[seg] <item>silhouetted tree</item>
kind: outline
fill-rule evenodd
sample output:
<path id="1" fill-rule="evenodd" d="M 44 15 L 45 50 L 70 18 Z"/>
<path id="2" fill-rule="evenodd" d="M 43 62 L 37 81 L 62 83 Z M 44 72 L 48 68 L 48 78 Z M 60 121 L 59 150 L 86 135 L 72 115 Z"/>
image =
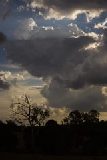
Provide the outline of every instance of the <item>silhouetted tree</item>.
<path id="1" fill-rule="evenodd" d="M 31 127 L 31 147 L 33 151 L 34 149 L 34 126 L 39 126 L 43 125 L 46 120 L 49 116 L 49 110 L 47 109 L 42 105 L 33 105 L 30 99 L 26 94 L 25 96 L 20 99 L 17 100 L 17 102 L 12 102 L 11 106 L 12 112 L 13 113 L 12 116 L 15 120 L 16 121 L 19 123 L 23 124 L 27 124 L 28 123 Z"/>
<path id="2" fill-rule="evenodd" d="M 75 111 L 71 111 L 68 116 L 69 117 L 64 118 L 63 123 L 64 124 L 77 124 L 75 125 L 80 124 L 83 122 L 82 115 L 78 110 L 73 110 Z"/>
<path id="3" fill-rule="evenodd" d="M 31 120 L 34 125 L 40 125 L 38 126 L 44 125 L 45 121 L 49 116 L 49 110 L 45 109 L 42 109 L 41 106 L 36 106 L 36 107 L 32 109 L 32 115 Z M 40 107 L 40 108 L 39 109 L 39 107 Z"/>
<path id="4" fill-rule="evenodd" d="M 0 120 L 0 127 L 3 126 L 5 126 L 5 123 L 4 122 Z"/>
<path id="5" fill-rule="evenodd" d="M 99 115 L 100 115 L 98 111 L 96 110 L 90 110 L 89 112 L 90 120 L 95 123 L 98 122 L 99 122 Z"/>
<path id="6" fill-rule="evenodd" d="M 44 124 L 46 120 L 49 116 L 49 110 L 47 109 L 42 105 L 33 105 L 30 99 L 26 94 L 25 96 L 20 99 L 19 98 L 16 102 L 12 102 L 11 106 L 12 112 L 12 118 L 17 122 L 21 124 L 25 123 L 23 124 L 25 124 L 29 123 L 30 126 L 40 126 Z"/>
<path id="7" fill-rule="evenodd" d="M 6 122 L 7 126 L 12 127 L 16 127 L 18 125 L 12 120 L 6 120 Z"/>
<path id="8" fill-rule="evenodd" d="M 91 110 L 87 113 L 86 111 L 86 113 L 82 113 L 83 121 L 83 122 L 88 123 L 95 123 L 99 122 L 99 115 L 100 115 L 98 111 L 96 110 Z"/>
<path id="9" fill-rule="evenodd" d="M 58 126 L 57 121 L 53 120 L 48 120 L 45 125 L 47 127 L 54 127 Z"/>
<path id="10" fill-rule="evenodd" d="M 80 112 L 77 110 L 73 110 L 75 111 L 71 111 L 68 116 L 69 117 L 64 118 L 62 122 L 62 123 L 66 125 L 75 124 L 77 125 L 78 123 L 78 125 L 84 123 L 95 123 L 99 122 L 99 112 L 96 110 L 91 110 L 88 112 Z"/>

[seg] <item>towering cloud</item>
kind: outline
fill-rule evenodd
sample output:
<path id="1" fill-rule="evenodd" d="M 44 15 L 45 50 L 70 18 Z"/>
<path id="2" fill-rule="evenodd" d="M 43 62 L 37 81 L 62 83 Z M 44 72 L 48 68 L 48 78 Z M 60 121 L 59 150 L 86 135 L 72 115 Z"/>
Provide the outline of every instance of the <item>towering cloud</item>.
<path id="1" fill-rule="evenodd" d="M 106 51 L 107 49 L 106 44 L 107 40 L 106 35 L 106 31 L 104 31 L 104 37 L 98 41 L 98 35 L 96 39 L 86 35 L 87 33 L 82 32 L 77 28 L 77 33 L 75 37 L 73 35 L 74 29 L 70 20 L 67 23 L 65 28 L 59 32 L 61 24 L 59 26 L 60 21 L 55 22 L 55 19 L 67 18 L 71 18 L 70 17 L 74 11 L 80 12 L 84 12 L 88 15 L 91 12 L 94 16 L 97 14 L 99 15 L 102 11 L 107 10 L 107 2 L 104 0 L 40 0 L 32 0 L 28 1 L 22 0 L 18 2 L 13 0 L 7 3 L 16 4 L 17 8 L 15 14 L 18 10 L 18 12 L 23 13 L 20 11 L 29 11 L 24 13 L 26 15 L 33 10 L 36 16 L 33 15 L 33 20 L 29 15 L 29 19 L 22 19 L 21 24 L 16 29 L 13 35 L 17 37 L 14 38 L 21 40 L 6 41 L 5 46 L 7 50 L 7 57 L 11 62 L 20 66 L 31 73 L 33 75 L 37 77 L 41 77 L 45 80 L 47 80 L 47 85 L 41 92 L 43 96 L 47 98 L 50 105 L 55 106 L 61 106 L 65 105 L 70 106 L 73 108 L 79 108 L 82 110 L 88 109 L 84 107 L 89 107 L 93 108 L 95 106 L 101 109 L 102 104 L 105 110 L 106 99 L 101 92 L 102 86 L 107 86 L 107 56 Z M 94 22 L 86 26 L 88 21 L 86 16 L 84 24 L 80 21 L 83 17 L 82 14 L 79 20 L 78 26 L 81 25 L 81 29 L 87 27 L 91 36 L 92 28 L 96 23 Z M 95 42 L 98 44 L 100 40 L 100 46 L 96 48 L 86 49 L 91 44 Z M 0 35 L 1 42 L 5 41 L 5 38 L 3 34 Z M 54 18 L 54 23 L 52 19 L 52 21 L 48 21 L 44 18 Z M 63 24 L 65 23 L 65 19 L 64 19 Z M 72 30 L 69 30 L 71 26 Z M 102 15 L 103 17 L 104 20 L 104 15 Z M 96 35 L 95 33 L 92 35 Z"/>
<path id="2" fill-rule="evenodd" d="M 101 86 L 107 85 L 107 77 L 106 73 L 107 67 L 106 44 L 106 30 L 105 35 L 100 45 L 97 49 L 85 50 L 87 46 L 95 41 L 93 38 L 84 36 L 76 38 L 65 38 L 67 39 L 61 38 L 51 38 L 27 40 L 14 41 L 6 43 L 6 47 L 8 52 L 8 58 L 12 60 L 14 63 L 18 64 L 28 71 L 33 75 L 38 77 L 42 77 L 49 80 L 48 86 L 43 89 L 42 94 L 47 98 L 49 103 L 53 106 L 60 106 L 64 105 L 71 106 L 75 108 L 80 108 L 85 110 L 84 105 L 88 107 L 92 107 L 96 104 L 99 109 L 103 105 L 105 108 L 105 102 L 106 100 L 104 96 L 101 92 Z"/>

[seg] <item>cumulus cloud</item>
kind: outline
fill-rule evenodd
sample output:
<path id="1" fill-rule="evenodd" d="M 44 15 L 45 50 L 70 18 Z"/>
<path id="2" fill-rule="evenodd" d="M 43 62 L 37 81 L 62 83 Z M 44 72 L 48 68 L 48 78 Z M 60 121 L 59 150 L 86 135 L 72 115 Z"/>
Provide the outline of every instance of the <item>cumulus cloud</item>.
<path id="1" fill-rule="evenodd" d="M 95 109 L 99 110 L 100 111 L 104 110 L 103 111 L 107 109 L 106 106 L 106 98 L 102 93 L 101 87 L 95 86 L 89 86 L 89 87 L 76 90 L 75 89 L 65 88 L 62 84 L 57 81 L 53 80 L 55 81 L 51 81 L 51 84 L 43 89 L 42 92 L 43 96 L 47 98 L 50 105 L 54 107 L 56 106 L 58 107 L 65 106 L 67 107 L 75 110 L 76 109 L 84 111 L 87 111 L 94 108 Z"/>
<path id="2" fill-rule="evenodd" d="M 103 111 L 106 105 L 105 106 L 106 101 L 104 96 L 101 91 L 101 86 L 107 85 L 107 78 L 106 73 L 107 67 L 106 44 L 106 30 L 105 35 L 100 46 L 99 46 L 97 51 L 93 49 L 91 50 L 85 50 L 85 47 L 94 42 L 93 38 L 88 36 L 84 36 L 76 38 L 53 38 L 37 39 L 31 40 L 13 41 L 11 46 L 11 42 L 7 42 L 6 46 L 8 53 L 8 58 L 12 60 L 14 63 L 18 64 L 27 70 L 33 75 L 38 77 L 42 77 L 49 80 L 48 87 L 45 87 L 42 92 L 43 96 L 47 98 L 50 105 L 55 106 L 72 106 L 73 109 L 77 108 L 83 110 L 88 110 L 84 106 L 93 108 L 95 106 L 100 109 L 104 106 Z"/>
<path id="3" fill-rule="evenodd" d="M 95 24 L 94 28 L 95 27 L 97 29 L 107 29 L 107 17 L 104 22 Z"/>
<path id="4" fill-rule="evenodd" d="M 59 10 L 63 12 L 66 12 L 64 11 L 68 12 L 72 10 L 83 9 L 103 9 L 107 8 L 106 6 L 107 2 L 104 0 L 96 0 L 92 1 L 88 0 L 76 0 L 78 1 L 73 0 L 69 1 L 70 0 L 51 0 L 53 1 L 45 0 L 39 0 L 41 1 L 35 0 L 31 0 L 29 4 L 34 8 L 37 7 L 41 8 L 44 7 L 49 8 L 53 8 L 55 10 Z"/>
<path id="5" fill-rule="evenodd" d="M 15 30 L 14 36 L 16 37 L 14 38 L 21 39 L 25 39 L 25 40 L 29 39 L 32 35 L 33 34 L 35 34 L 31 32 L 34 31 L 35 28 L 37 28 L 37 25 L 33 18 L 25 18 L 27 19 L 22 19 L 20 22 L 20 23 Z"/>
<path id="6" fill-rule="evenodd" d="M 71 83 L 68 81 L 68 86 L 72 88 L 79 89 L 77 88 L 81 88 L 91 85 L 107 85 L 107 77 L 106 73 L 107 67 L 107 57 L 105 53 L 103 54 L 99 53 L 95 53 L 95 54 L 88 57 L 80 67 L 81 68 L 75 68 L 75 72 L 72 73 L 77 76 L 74 77 L 76 78 L 72 78 Z"/>
<path id="7" fill-rule="evenodd" d="M 45 0 L 39 0 L 41 1 L 36 0 L 32 0 L 30 4 L 31 7 L 34 8 L 45 8 L 46 11 L 43 13 L 41 13 L 45 18 L 50 19 L 50 18 L 61 19 L 66 18 L 75 19 L 75 16 L 76 18 L 78 14 L 83 13 L 87 13 L 86 11 L 88 11 L 88 12 L 87 17 L 89 18 L 93 18 L 97 16 L 99 16 L 102 11 L 103 10 L 107 9 L 106 5 L 106 1 L 96 0 L 91 2 L 90 0 L 76 0 L 78 1 L 73 0 L 69 1 L 70 0 L 56 0 L 58 1 L 54 0 L 53 1 Z M 93 13 L 89 11 L 92 10 L 93 10 Z"/>
<path id="8" fill-rule="evenodd" d="M 6 46 L 8 54 L 7 56 L 14 62 L 12 63 L 16 63 L 20 65 L 26 69 L 32 74 L 36 76 L 43 77 L 47 77 L 54 76 L 58 74 L 59 74 L 63 75 L 65 71 L 69 72 L 71 72 L 76 65 L 83 62 L 85 57 L 87 57 L 87 54 L 82 54 L 85 52 L 81 50 L 91 43 L 94 42 L 93 38 L 89 37 L 85 36 L 87 37 L 82 36 L 84 37 L 74 38 L 65 38 L 67 39 L 61 38 L 49 38 L 30 40 L 25 41 L 23 40 L 17 41 L 7 42 Z M 12 46 L 11 44 L 12 42 Z"/>
<path id="9" fill-rule="evenodd" d="M 107 9 L 107 2 L 104 0 L 96 0 L 92 1 L 88 0 L 76 0 L 78 1 L 73 0 L 69 1 L 70 0 L 51 0 L 53 1 L 45 0 L 26 0 L 22 0 L 17 3 L 17 1 L 16 0 L 12 0 L 4 1 L 2 0 L 2 8 L 5 8 L 4 11 L 3 17 L 5 17 L 12 11 L 10 10 L 15 10 L 11 7 L 13 6 L 18 12 L 28 11 L 31 10 L 31 11 L 36 13 L 34 14 L 39 14 L 39 15 L 44 17 L 47 19 L 55 18 L 56 19 L 61 19 L 66 18 L 75 19 L 76 16 L 81 13 L 86 13 L 88 18 L 93 18 L 97 16 L 99 16 L 102 11 Z M 92 10 L 93 10 L 93 13 L 89 11 Z"/>
<path id="10" fill-rule="evenodd" d="M 58 85 L 58 88 L 61 84 L 63 86 L 63 90 L 59 90 L 62 95 L 63 98 L 64 96 L 64 102 L 60 95 L 59 93 L 60 104 L 56 102 L 57 105 L 63 105 L 67 104 L 67 99 L 70 99 L 72 95 L 71 92 L 69 95 L 69 89 L 67 88 L 76 88 L 75 86 L 68 86 L 68 84 L 72 83 L 72 79 L 74 78 L 75 79 L 78 74 L 79 70 L 76 74 L 75 70 L 81 66 L 88 57 L 89 56 L 87 52 L 84 48 L 91 43 L 95 41 L 90 37 L 86 37 L 82 36 L 84 37 L 73 38 L 69 38 L 65 39 L 61 38 L 54 39 L 52 38 L 38 39 L 26 41 L 13 41 L 11 46 L 11 42 L 7 43 L 8 58 L 10 58 L 13 62 L 18 64 L 29 71 L 32 75 L 40 77 L 42 77 L 45 79 L 50 79 L 54 82 L 53 80 L 57 81 Z M 52 93 L 54 89 L 58 93 L 55 87 L 56 85 L 53 86 Z M 50 103 L 50 97 L 48 97 L 44 94 L 48 99 Z M 78 87 L 79 89 L 79 84 L 77 84 L 77 89 Z M 54 98 L 53 96 L 53 100 L 55 100 Z M 66 102 L 65 100 L 66 97 Z"/>
<path id="11" fill-rule="evenodd" d="M 80 8 L 85 9 L 83 8 L 88 9 L 99 9 L 103 8 L 103 9 L 107 7 L 105 6 L 107 3 L 105 0 L 96 0 L 92 1 L 88 0 L 76 0 L 78 1 L 73 0 L 69 1 L 70 0 L 55 0 L 51 1 L 47 0 L 42 0 L 41 2 L 45 5 L 49 7 L 55 8 L 61 10 L 65 10 L 65 9 L 69 10 L 74 9 L 82 9 Z M 36 3 L 36 0 L 35 1 Z"/>
<path id="12" fill-rule="evenodd" d="M 96 9 L 107 8 L 106 6 L 107 2 L 104 0 L 96 0 L 92 1 L 88 0 L 76 0 L 78 1 L 73 0 L 69 1 L 70 0 L 51 0 L 53 1 L 47 0 L 30 0 L 30 1 L 28 0 L 24 1 L 26 0 L 22 0 L 18 3 L 16 4 L 20 6 L 21 5 L 23 5 L 25 7 L 29 7 L 29 5 L 33 7 L 33 8 L 38 7 L 40 8 L 44 6 L 53 8 L 61 10 L 66 10 L 64 9 L 70 10 L 75 8 L 76 9 L 86 8 L 87 9 Z M 5 4 L 4 5 L 9 3 L 12 0 L 1 0 L 1 4 Z M 13 2 L 17 2 L 15 1 L 13 0 Z"/>

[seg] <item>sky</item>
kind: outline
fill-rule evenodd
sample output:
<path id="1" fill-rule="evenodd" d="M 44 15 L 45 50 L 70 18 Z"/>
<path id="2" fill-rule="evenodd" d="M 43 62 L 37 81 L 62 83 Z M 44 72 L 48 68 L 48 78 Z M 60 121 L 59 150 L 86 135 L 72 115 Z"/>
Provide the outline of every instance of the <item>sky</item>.
<path id="1" fill-rule="evenodd" d="M 0 120 L 9 117 L 9 107 L 13 99 L 19 98 L 25 94 L 27 94 L 31 97 L 33 102 L 40 104 L 47 103 L 50 107 L 54 118 L 60 119 L 66 115 L 68 111 L 68 108 L 72 110 L 88 111 L 92 109 L 96 109 L 100 112 L 104 112 L 102 118 L 107 119 L 106 113 L 107 111 L 107 38 L 107 4 L 106 0 L 54 0 L 0 0 Z"/>

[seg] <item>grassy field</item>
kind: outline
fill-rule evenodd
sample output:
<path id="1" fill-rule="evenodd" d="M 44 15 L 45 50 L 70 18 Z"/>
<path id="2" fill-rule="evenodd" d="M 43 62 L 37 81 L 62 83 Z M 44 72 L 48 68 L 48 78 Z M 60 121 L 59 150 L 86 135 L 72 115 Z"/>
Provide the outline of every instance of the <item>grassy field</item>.
<path id="1" fill-rule="evenodd" d="M 102 156 L 96 156 L 98 157 L 92 156 L 46 156 L 31 154 L 14 154 L 10 153 L 12 154 L 8 153 L 0 153 L 0 160 L 107 160 L 107 155 L 106 157 Z"/>

